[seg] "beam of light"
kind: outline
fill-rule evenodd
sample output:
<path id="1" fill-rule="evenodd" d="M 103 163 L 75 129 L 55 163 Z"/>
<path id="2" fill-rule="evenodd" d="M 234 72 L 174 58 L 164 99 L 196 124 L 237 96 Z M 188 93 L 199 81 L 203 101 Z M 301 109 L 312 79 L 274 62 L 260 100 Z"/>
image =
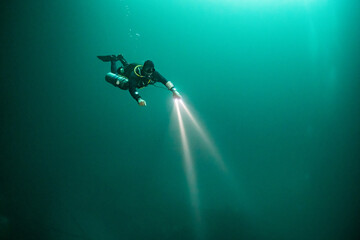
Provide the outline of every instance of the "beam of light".
<path id="1" fill-rule="evenodd" d="M 206 132 L 205 132 L 203 127 L 201 127 L 199 123 L 184 103 L 184 102 L 180 100 L 176 102 L 180 102 L 183 108 L 186 112 L 197 130 L 202 138 L 206 145 L 209 149 L 211 153 L 223 171 L 227 171 L 226 167 L 222 158 L 214 144 L 210 139 L 210 138 Z"/>
<path id="2" fill-rule="evenodd" d="M 200 222 L 200 213 L 199 206 L 198 191 L 196 178 L 196 174 L 194 168 L 193 160 L 191 155 L 187 138 L 179 106 L 178 100 L 175 100 L 175 104 L 178 118 L 179 125 L 183 149 L 184 161 L 184 165 L 186 172 L 187 181 L 189 186 L 191 197 L 191 201 L 193 206 L 195 210 L 197 221 Z"/>

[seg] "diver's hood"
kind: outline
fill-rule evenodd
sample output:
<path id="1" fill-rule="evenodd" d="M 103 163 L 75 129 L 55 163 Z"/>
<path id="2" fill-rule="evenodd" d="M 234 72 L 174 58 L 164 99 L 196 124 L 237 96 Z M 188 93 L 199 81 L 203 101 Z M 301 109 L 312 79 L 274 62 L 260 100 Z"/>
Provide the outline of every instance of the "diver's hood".
<path id="1" fill-rule="evenodd" d="M 155 71 L 154 64 L 151 60 L 147 60 L 147 62 L 146 60 L 142 68 L 142 73 L 143 75 L 150 70 L 152 72 L 154 72 Z"/>

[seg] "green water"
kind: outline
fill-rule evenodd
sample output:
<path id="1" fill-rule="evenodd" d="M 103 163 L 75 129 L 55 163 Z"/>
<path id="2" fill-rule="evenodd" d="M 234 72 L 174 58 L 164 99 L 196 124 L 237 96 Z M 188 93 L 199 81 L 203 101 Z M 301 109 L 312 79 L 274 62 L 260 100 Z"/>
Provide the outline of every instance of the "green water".
<path id="1" fill-rule="evenodd" d="M 342 0 L 255 0 L 231 1 L 199 0 L 153 1 L 135 0 L 15 1 L 0 4 L 1 36 L 0 201 L 0 239 L 89 239 L 179 239 L 310 240 L 359 239 L 360 194 L 358 184 L 360 169 L 359 55 L 360 5 L 358 1 Z M 121 53 L 130 62 L 142 62 L 151 58 L 160 73 L 175 84 L 187 105 L 214 142 L 228 171 L 220 170 L 203 140 L 184 113 L 184 122 L 196 177 L 197 196 L 193 196 L 188 180 L 178 122 L 170 92 L 150 86 L 139 91 L 148 104 L 145 108 L 138 106 L 128 93 L 105 82 L 104 77 L 111 65 L 100 61 L 95 56 Z"/>

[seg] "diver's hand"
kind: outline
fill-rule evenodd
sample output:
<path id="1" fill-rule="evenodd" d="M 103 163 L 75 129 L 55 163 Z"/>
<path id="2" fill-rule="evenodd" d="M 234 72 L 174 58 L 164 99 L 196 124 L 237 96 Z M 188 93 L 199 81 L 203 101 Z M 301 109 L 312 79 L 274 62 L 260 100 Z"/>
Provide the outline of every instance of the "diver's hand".
<path id="1" fill-rule="evenodd" d="M 138 102 L 139 106 L 146 106 L 146 101 L 140 98 L 139 97 Z"/>
<path id="2" fill-rule="evenodd" d="M 173 98 L 178 99 L 182 99 L 182 97 L 175 89 L 173 92 Z"/>

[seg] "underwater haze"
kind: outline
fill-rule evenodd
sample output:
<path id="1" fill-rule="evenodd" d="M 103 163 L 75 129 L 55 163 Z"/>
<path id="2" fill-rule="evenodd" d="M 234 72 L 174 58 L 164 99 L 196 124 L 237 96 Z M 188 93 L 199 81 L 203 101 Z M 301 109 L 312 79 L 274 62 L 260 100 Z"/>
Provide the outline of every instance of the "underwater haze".
<path id="1" fill-rule="evenodd" d="M 360 87 L 360 2 L 355 0 L 132 0 L 66 0 L 38 1 L 14 0 L 0 3 L 1 43 L 0 194 L 0 240 L 59 240 L 84 239 L 88 240 L 187 239 L 211 240 L 224 239 L 262 240 L 359 240 L 360 213 L 360 123 L 359 93 Z M 110 63 L 100 61 L 96 55 L 121 54 L 130 62 L 142 63 L 149 59 L 154 62 L 156 70 L 174 84 L 184 99 L 175 103 L 169 90 L 151 86 L 138 90 L 148 105 L 141 108 L 128 92 L 115 87 L 105 81 L 105 74 L 110 71 Z"/>

